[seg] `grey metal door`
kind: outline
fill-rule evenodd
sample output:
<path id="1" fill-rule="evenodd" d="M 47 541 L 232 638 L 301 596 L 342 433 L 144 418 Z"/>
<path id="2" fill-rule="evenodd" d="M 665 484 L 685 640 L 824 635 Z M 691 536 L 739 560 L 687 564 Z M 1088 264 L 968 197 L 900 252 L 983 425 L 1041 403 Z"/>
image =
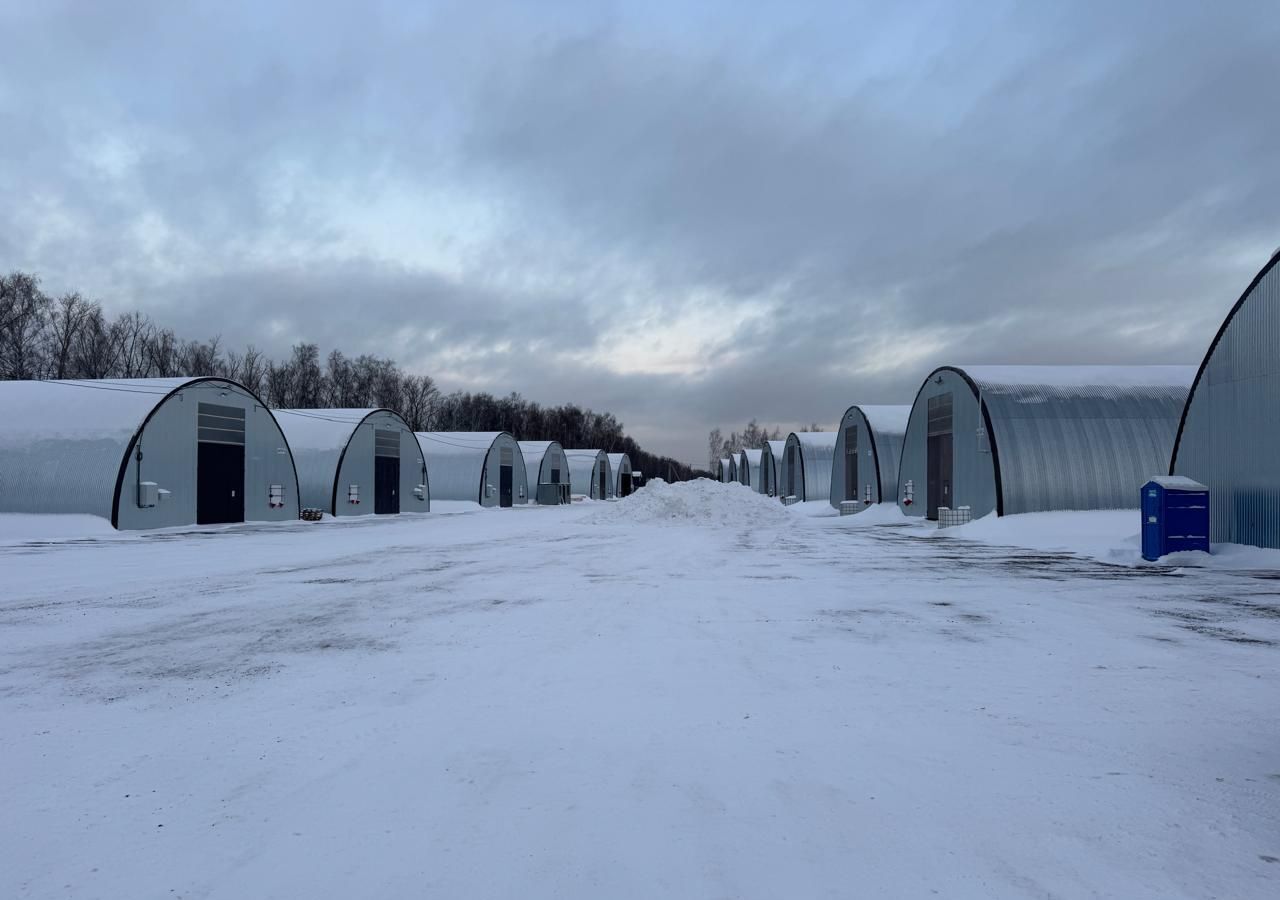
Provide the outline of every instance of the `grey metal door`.
<path id="1" fill-rule="evenodd" d="M 239 523 L 244 521 L 244 490 L 245 450 L 243 445 L 235 445 L 203 442 L 198 444 L 197 475 L 197 524 Z"/>
<path id="2" fill-rule="evenodd" d="M 398 491 L 400 480 L 400 459 L 376 455 L 375 460 L 375 514 L 398 514 L 400 510 Z"/>
<path id="3" fill-rule="evenodd" d="M 859 483 L 858 474 L 858 430 L 856 426 L 850 426 L 845 429 L 845 473 L 844 500 L 855 500 L 859 499 L 858 487 Z"/>
<path id="4" fill-rule="evenodd" d="M 786 496 L 795 496 L 795 480 L 796 447 L 793 445 L 786 447 L 786 470 L 787 474 L 786 485 Z"/>
<path id="5" fill-rule="evenodd" d="M 513 506 L 513 466 L 507 465 L 500 466 L 500 508 L 509 508 Z"/>
<path id="6" fill-rule="evenodd" d="M 927 519 L 937 520 L 939 507 L 951 508 L 952 502 L 953 454 L 953 434 L 947 433 L 928 437 L 928 458 L 927 462 L 928 474 L 928 502 Z"/>

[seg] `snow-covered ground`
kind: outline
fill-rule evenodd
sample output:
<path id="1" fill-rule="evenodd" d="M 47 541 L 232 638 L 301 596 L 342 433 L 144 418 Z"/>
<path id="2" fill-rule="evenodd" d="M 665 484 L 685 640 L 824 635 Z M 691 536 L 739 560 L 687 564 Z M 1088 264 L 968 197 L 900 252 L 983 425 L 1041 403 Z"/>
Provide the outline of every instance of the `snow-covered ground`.
<path id="1" fill-rule="evenodd" d="M 439 505 L 427 516 L 120 535 L 83 521 L 0 524 L 0 897 L 229 897 L 656 898 L 972 897 L 1273 898 L 1280 892 L 1280 571 L 1107 564 L 1058 551 L 1054 528 L 981 522 L 942 533 L 880 511 L 841 519 L 813 505 L 786 509 L 733 484 L 651 485 L 624 502 L 494 511 Z M 991 528 L 1051 534 L 1024 550 Z"/>

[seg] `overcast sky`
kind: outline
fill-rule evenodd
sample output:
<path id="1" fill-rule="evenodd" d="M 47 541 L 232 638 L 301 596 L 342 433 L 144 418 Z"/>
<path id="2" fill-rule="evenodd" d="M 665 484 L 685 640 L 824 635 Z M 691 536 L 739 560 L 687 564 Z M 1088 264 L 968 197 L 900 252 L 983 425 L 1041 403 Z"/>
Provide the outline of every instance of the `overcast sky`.
<path id="1" fill-rule="evenodd" d="M 836 422 L 849 403 L 909 403 L 931 367 L 957 363 L 1198 363 L 1227 310 L 1280 241 L 1280 14 L 1274 2 L 877 3 L 565 3 L 119 3 L 0 0 L 0 270 L 36 270 L 50 291 L 79 289 L 115 311 L 138 307 L 188 337 L 215 336 L 282 354 L 297 340 L 389 356 L 451 388 L 519 393 L 545 403 L 571 401 L 615 412 L 646 448 L 703 463 L 709 427 Z"/>

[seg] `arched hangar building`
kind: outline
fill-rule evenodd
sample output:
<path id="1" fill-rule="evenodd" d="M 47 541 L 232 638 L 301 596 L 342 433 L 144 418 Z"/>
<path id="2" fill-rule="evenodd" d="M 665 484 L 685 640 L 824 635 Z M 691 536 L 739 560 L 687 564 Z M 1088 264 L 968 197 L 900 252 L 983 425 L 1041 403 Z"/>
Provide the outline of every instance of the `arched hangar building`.
<path id="1" fill-rule="evenodd" d="M 1165 472 L 1181 413 L 1195 369 L 1187 366 L 944 366 L 930 374 L 919 391 L 909 419 L 899 467 L 898 504 L 905 514 L 936 519 L 938 507 L 969 507 L 973 517 L 1042 511 L 1137 508 L 1141 486 L 1154 473 Z"/>
<path id="2" fill-rule="evenodd" d="M 762 444 L 761 451 L 759 492 L 768 496 L 779 496 L 779 481 L 786 444 L 785 440 L 767 440 Z"/>
<path id="3" fill-rule="evenodd" d="M 837 436 L 835 432 L 792 432 L 785 440 L 779 476 L 780 490 L 779 495 L 783 497 L 794 497 L 801 502 L 829 499 L 831 487 L 832 464 Z"/>
<path id="4" fill-rule="evenodd" d="M 554 488 L 549 491 L 541 491 L 541 486 L 567 484 L 570 480 L 565 451 L 557 441 L 520 441 L 518 445 L 523 457 L 531 501 L 553 505 L 560 503 L 558 489 Z"/>
<path id="5" fill-rule="evenodd" d="M 609 499 L 613 494 L 613 481 L 608 454 L 604 450 L 584 449 L 565 449 L 571 478 L 571 490 L 573 494 L 598 500 Z"/>
<path id="6" fill-rule="evenodd" d="M 760 466 L 762 451 L 758 449 L 744 449 L 739 452 L 737 461 L 738 479 L 740 483 L 749 487 L 756 492 L 760 492 Z"/>
<path id="7" fill-rule="evenodd" d="M 528 486 L 525 462 L 515 439 L 508 432 L 420 432 L 416 435 L 422 449 L 431 481 L 433 499 L 478 502 L 481 506 L 507 508 L 528 503 Z"/>
<path id="8" fill-rule="evenodd" d="M 272 413 L 257 395 L 238 383 L 221 377 L 186 378 L 0 382 L 0 511 L 27 513 L 83 513 L 102 516 L 120 530 L 299 518 L 298 480 L 287 440 Z"/>
<path id="9" fill-rule="evenodd" d="M 335 516 L 424 512 L 430 509 L 429 481 L 425 461 L 418 439 L 400 415 L 388 409 L 291 409 L 274 411 L 294 454 L 303 508 L 319 508 Z"/>
<path id="10" fill-rule="evenodd" d="M 613 495 L 618 498 L 628 497 L 633 491 L 633 478 L 632 465 L 628 454 L 624 453 L 607 454 L 613 481 Z"/>
<path id="11" fill-rule="evenodd" d="M 865 510 L 869 505 L 897 501 L 898 467 L 911 407 L 907 405 L 853 405 L 845 412 L 836 433 L 829 498 L 833 507 L 840 510 L 842 502 L 858 501 L 858 511 Z"/>
<path id="12" fill-rule="evenodd" d="M 1276 252 L 1233 306 L 1214 339 L 1196 375 L 1181 421 L 1169 469 L 1171 474 L 1187 476 L 1210 487 L 1210 540 L 1280 548 L 1280 419 L 1280 251 Z"/>
<path id="13" fill-rule="evenodd" d="M 737 481 L 737 467 L 735 459 L 731 457 L 720 459 L 720 476 L 719 480 L 723 483 L 732 483 Z"/>

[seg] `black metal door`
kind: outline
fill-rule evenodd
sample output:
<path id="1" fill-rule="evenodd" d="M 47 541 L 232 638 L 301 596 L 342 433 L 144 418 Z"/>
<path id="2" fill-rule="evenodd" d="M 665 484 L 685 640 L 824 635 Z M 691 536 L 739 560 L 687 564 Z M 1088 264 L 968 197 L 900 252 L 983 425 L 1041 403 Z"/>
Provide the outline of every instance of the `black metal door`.
<path id="1" fill-rule="evenodd" d="M 599 470 L 598 499 L 607 499 L 607 480 L 606 473 L 602 465 Z"/>
<path id="2" fill-rule="evenodd" d="M 397 514 L 401 511 L 398 491 L 400 482 L 400 460 L 396 458 L 375 456 L 375 514 Z"/>
<path id="3" fill-rule="evenodd" d="M 845 475 L 844 500 L 859 500 L 858 457 L 858 431 L 856 426 L 852 426 L 845 429 Z"/>
<path id="4" fill-rule="evenodd" d="M 632 475 L 629 473 L 622 473 L 620 477 L 620 493 L 622 497 L 629 496 L 632 491 Z"/>
<path id="5" fill-rule="evenodd" d="M 786 448 L 786 470 L 787 474 L 786 485 L 786 496 L 796 496 L 795 486 L 796 449 L 793 445 Z"/>
<path id="6" fill-rule="evenodd" d="M 929 436 L 927 446 L 927 499 L 928 503 L 927 518 L 935 521 L 938 517 L 938 507 L 951 508 L 952 499 L 953 463 L 953 435 L 948 433 Z"/>
<path id="7" fill-rule="evenodd" d="M 513 506 L 513 466 L 505 465 L 500 466 L 500 508 L 509 508 Z"/>
<path id="8" fill-rule="evenodd" d="M 196 518 L 197 524 L 239 523 L 244 521 L 244 486 L 245 454 L 244 445 L 199 442 L 198 447 L 197 472 L 197 503 Z"/>

